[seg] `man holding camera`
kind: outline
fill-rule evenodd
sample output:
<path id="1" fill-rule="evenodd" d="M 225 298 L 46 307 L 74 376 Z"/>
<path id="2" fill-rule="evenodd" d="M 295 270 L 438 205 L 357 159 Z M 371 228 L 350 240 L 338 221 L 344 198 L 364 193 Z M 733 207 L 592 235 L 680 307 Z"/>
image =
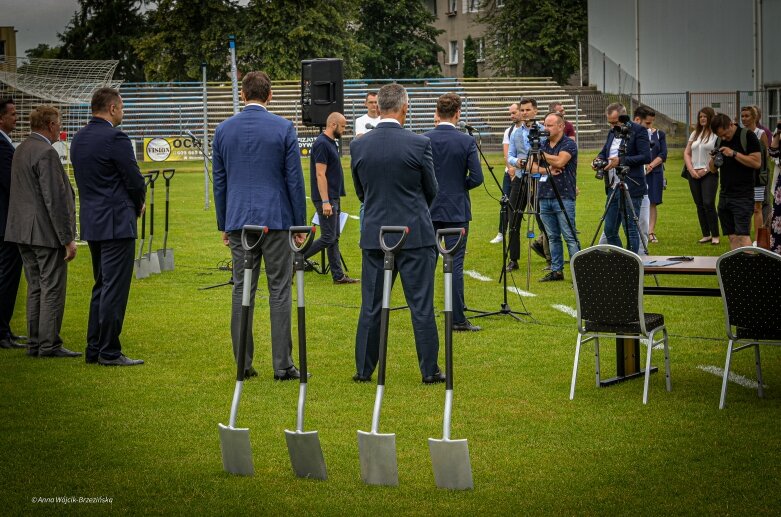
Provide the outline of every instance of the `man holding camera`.
<path id="1" fill-rule="evenodd" d="M 711 130 L 718 138 L 708 165 L 710 171 L 720 173 L 720 191 L 718 213 L 723 233 L 728 235 L 731 249 L 751 245 L 750 230 L 753 213 L 754 171 L 761 166 L 761 149 L 759 140 L 753 132 L 736 126 L 726 114 L 719 113 L 711 120 Z"/>
<path id="2" fill-rule="evenodd" d="M 559 113 L 550 113 L 544 120 L 545 130 L 551 134 L 541 148 L 542 155 L 549 168 L 536 166 L 534 171 L 546 175 L 550 170 L 550 177 L 544 176 L 540 179 L 538 190 L 540 213 L 551 251 L 551 271 L 539 281 L 543 282 L 564 280 L 563 269 L 564 263 L 561 236 L 566 241 L 570 258 L 580 250 L 575 233 L 575 214 L 577 147 L 574 141 L 565 135 L 565 120 Z M 563 210 L 556 195 L 558 193 L 565 210 Z"/>
<path id="3" fill-rule="evenodd" d="M 622 243 L 619 234 L 619 228 L 623 225 L 628 239 L 629 249 L 638 254 L 640 247 L 640 238 L 637 225 L 632 218 L 629 206 L 624 214 L 620 208 L 624 194 L 618 191 L 610 198 L 611 189 L 618 189 L 623 181 L 630 195 L 631 207 L 635 215 L 639 214 L 643 198 L 647 191 L 644 165 L 651 161 L 650 144 L 647 130 L 644 126 L 630 121 L 625 107 L 619 103 L 612 103 L 606 109 L 607 122 L 612 126 L 605 144 L 595 161 L 600 160 L 606 162 L 601 171 L 607 173 L 605 190 L 609 200 L 605 212 L 605 235 L 609 244 L 621 247 Z M 595 171 L 601 169 L 592 162 L 592 167 Z"/>

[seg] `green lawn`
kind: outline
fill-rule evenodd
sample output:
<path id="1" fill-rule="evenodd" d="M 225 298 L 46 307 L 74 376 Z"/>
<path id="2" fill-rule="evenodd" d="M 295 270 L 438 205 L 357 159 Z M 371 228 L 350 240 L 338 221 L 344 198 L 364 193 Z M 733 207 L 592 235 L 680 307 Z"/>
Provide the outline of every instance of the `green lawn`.
<path id="1" fill-rule="evenodd" d="M 356 430 L 370 430 L 375 384 L 353 384 L 355 331 L 360 301 L 360 285 L 333 286 L 330 276 L 306 275 L 310 380 L 306 429 L 319 431 L 329 477 L 326 483 L 296 479 L 291 472 L 283 429 L 294 429 L 298 384 L 272 381 L 266 289 L 259 290 L 255 334 L 258 377 L 246 382 L 237 424 L 250 427 L 256 473 L 253 478 L 232 477 L 222 471 L 217 424 L 227 423 L 235 375 L 229 335 L 230 288 L 199 291 L 199 287 L 227 280 L 230 274 L 215 267 L 230 256 L 219 240 L 213 209 L 203 210 L 203 177 L 197 164 L 182 168 L 173 183 L 170 245 L 176 249 L 176 271 L 134 281 L 122 338 L 124 352 L 147 361 L 142 367 L 113 369 L 84 364 L 83 360 L 32 360 L 17 350 L 0 350 L 0 437 L 3 513 L 114 511 L 133 513 L 279 514 L 297 510 L 304 514 L 382 515 L 519 514 L 777 514 L 781 508 L 781 444 L 778 421 L 781 404 L 781 357 L 773 348 L 764 351 L 765 399 L 758 399 L 755 391 L 731 382 L 727 409 L 718 411 L 721 378 L 698 369 L 700 365 L 723 367 L 726 349 L 722 303 L 716 298 L 646 297 L 646 311 L 664 313 L 670 334 L 673 392 L 665 392 L 663 375 L 652 375 L 648 406 L 642 406 L 642 380 L 596 389 L 592 347 L 584 346 L 575 400 L 568 399 L 576 334 L 575 319 L 552 305 L 576 306 L 567 268 L 565 282 L 538 284 L 544 262 L 532 254 L 532 297 L 509 296 L 511 308 L 532 313 L 521 324 L 505 316 L 477 320 L 484 331 L 454 336 L 456 376 L 452 437 L 468 438 L 476 490 L 453 493 L 435 488 L 426 439 L 441 436 L 444 386 L 421 385 L 408 312 L 391 314 L 387 389 L 380 430 L 397 433 L 399 488 L 367 487 L 360 479 Z M 502 302 L 500 246 L 488 244 L 498 225 L 495 184 L 490 180 L 472 193 L 474 217 L 465 267 L 493 279 L 489 282 L 465 278 L 468 306 L 496 310 Z M 729 248 L 695 244 L 700 235 L 693 204 L 681 171 L 679 152 L 668 163 L 668 183 L 652 254 L 720 254 Z M 84 246 L 71 266 L 62 337 L 69 348 L 83 351 L 91 280 L 89 250 Z M 595 152 L 581 153 L 577 221 L 583 245 L 590 243 L 604 204 L 603 187 L 587 166 Z M 361 277 L 357 221 L 350 219 L 340 242 L 351 276 Z M 111 504 L 35 504 L 33 497 L 111 497 Z M 755 374 L 752 352 L 736 354 L 733 371 L 750 378 Z M 614 354 L 609 345 L 603 345 L 603 375 L 613 374 Z M 24 284 L 13 323 L 18 332 L 24 328 Z M 343 200 L 343 210 L 357 215 L 358 201 L 352 193 Z M 693 285 L 716 286 L 714 276 L 680 281 Z M 511 277 L 511 283 L 526 291 L 524 268 Z M 442 309 L 442 273 L 438 270 L 435 304 Z M 163 191 L 158 192 L 157 221 L 162 222 Z M 403 305 L 402 291 L 398 285 L 391 304 Z M 654 351 L 654 364 L 662 366 L 662 351 Z M 500 174 L 500 155 L 489 155 Z M 160 224 L 155 248 L 163 244 Z"/>

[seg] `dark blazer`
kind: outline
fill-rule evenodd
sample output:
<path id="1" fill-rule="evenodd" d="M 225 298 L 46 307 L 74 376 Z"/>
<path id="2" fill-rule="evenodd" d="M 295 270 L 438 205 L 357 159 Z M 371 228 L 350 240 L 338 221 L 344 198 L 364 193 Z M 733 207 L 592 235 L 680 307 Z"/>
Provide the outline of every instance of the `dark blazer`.
<path id="1" fill-rule="evenodd" d="M 650 172 L 653 173 L 659 172 L 664 170 L 664 164 L 666 161 L 668 152 L 665 133 L 661 130 L 657 130 L 652 133 L 650 141 L 651 161 L 660 156 L 663 162 Z"/>
<path id="2" fill-rule="evenodd" d="M 647 191 L 645 176 L 644 165 L 651 161 L 651 157 L 649 140 L 647 128 L 633 122 L 629 122 L 631 129 L 625 155 L 621 165 L 628 165 L 630 168 L 626 183 L 631 197 L 641 197 L 645 195 Z M 614 139 L 613 131 L 610 131 L 605 144 L 598 156 L 606 160 Z"/>
<path id="3" fill-rule="evenodd" d="M 432 157 L 432 147 L 428 137 L 417 135 L 393 122 L 381 122 L 374 129 L 350 143 L 352 177 L 357 196 L 365 205 L 360 243 L 361 249 L 379 249 L 379 231 L 381 226 L 408 226 L 411 232 L 402 248 L 411 249 L 436 245 L 436 240 L 429 209 L 437 194 L 438 187 Z"/>
<path id="4" fill-rule="evenodd" d="M 430 208 L 431 220 L 438 222 L 466 222 L 472 220 L 470 195 L 468 191 L 482 184 L 484 180 L 476 144 L 473 137 L 462 132 L 449 124 L 440 124 L 433 130 L 424 134 L 431 140 L 436 179 L 438 184 L 438 193 Z"/>
<path id="5" fill-rule="evenodd" d="M 137 228 L 136 223 L 145 201 L 145 191 L 144 180 L 140 172 L 130 140 L 127 135 L 101 118 L 93 117 L 73 138 L 71 146 L 71 158 L 79 194 L 81 239 L 89 241 L 97 241 L 132 238 L 137 238 Z"/>
<path id="6" fill-rule="evenodd" d="M 14 146 L 10 144 L 4 136 L 0 135 L 0 240 L 2 242 L 7 221 L 7 215 L 9 204 L 9 199 L 11 176 L 11 169 L 14 152 Z"/>
<path id="7" fill-rule="evenodd" d="M 306 198 L 296 130 L 292 122 L 269 112 L 261 106 L 252 104 L 245 107 L 242 111 L 219 124 L 216 130 L 213 145 L 213 185 L 218 231 L 240 231 L 247 224 L 268 226 L 270 230 L 286 230 L 293 225 L 306 225 Z"/>
<path id="8" fill-rule="evenodd" d="M 17 147 L 14 155 L 11 179 L 11 195 L 5 239 L 10 242 L 52 248 L 58 248 L 72 242 L 76 236 L 75 219 L 75 195 L 57 152 L 47 140 L 37 134 L 33 134 Z"/>

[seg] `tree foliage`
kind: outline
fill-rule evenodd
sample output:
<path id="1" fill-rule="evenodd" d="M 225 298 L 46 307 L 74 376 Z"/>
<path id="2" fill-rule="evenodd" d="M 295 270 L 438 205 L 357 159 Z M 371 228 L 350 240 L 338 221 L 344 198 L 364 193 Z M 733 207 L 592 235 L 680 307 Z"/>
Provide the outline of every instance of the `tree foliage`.
<path id="1" fill-rule="evenodd" d="M 26 57 L 31 58 L 35 58 L 56 59 L 60 58 L 61 46 L 51 46 L 44 43 L 39 43 L 36 47 L 28 49 L 25 52 Z"/>
<path id="2" fill-rule="evenodd" d="M 228 35 L 237 33 L 237 22 L 243 18 L 239 14 L 239 8 L 234 0 L 199 0 L 186 2 L 174 0 L 160 0 L 155 10 L 148 11 L 146 18 L 146 33 L 135 42 L 135 48 L 143 62 L 144 72 L 147 80 L 168 81 L 202 80 L 201 63 L 207 62 L 207 78 L 213 80 L 223 80 L 229 77 L 230 67 Z"/>
<path id="3" fill-rule="evenodd" d="M 585 42 L 587 35 L 587 0 L 505 0 L 503 8 L 496 7 L 496 2 L 486 1 L 480 20 L 487 25 L 485 50 L 486 58 L 492 68 L 498 75 L 511 76 L 517 75 L 538 76 L 550 76 L 559 83 L 565 83 L 578 67 L 578 42 Z"/>
<path id="4" fill-rule="evenodd" d="M 64 59 L 93 59 L 97 60 L 110 59 L 118 60 L 117 73 L 120 78 L 130 81 L 143 80 L 142 64 L 132 45 L 133 41 L 143 33 L 143 18 L 140 12 L 141 0 L 79 0 L 79 8 L 74 14 L 63 32 L 58 34 L 61 44 L 57 57 Z M 40 45 L 33 52 L 47 50 Z"/>
<path id="5" fill-rule="evenodd" d="M 469 35 L 466 39 L 464 45 L 464 56 L 463 77 L 468 78 L 473 78 L 478 77 L 477 50 L 475 40 Z"/>
<path id="6" fill-rule="evenodd" d="M 241 67 L 246 70 L 257 69 L 265 71 L 273 80 L 296 79 L 300 77 L 302 60 L 324 57 L 341 58 L 343 62 L 345 77 L 360 77 L 362 67 L 358 59 L 364 47 L 356 42 L 352 21 L 355 9 L 353 0 L 319 0 L 307 2 L 294 2 L 286 0 L 251 0 L 244 10 L 244 24 L 240 39 L 239 52 Z"/>
<path id="7" fill-rule="evenodd" d="M 425 6 L 421 0 L 360 0 L 357 21 L 358 25 L 357 36 L 358 41 L 365 45 L 365 52 L 362 57 L 365 78 L 412 78 L 437 77 L 442 74 L 436 54 L 444 50 L 436 43 L 436 38 L 441 32 L 432 25 L 436 17 Z"/>

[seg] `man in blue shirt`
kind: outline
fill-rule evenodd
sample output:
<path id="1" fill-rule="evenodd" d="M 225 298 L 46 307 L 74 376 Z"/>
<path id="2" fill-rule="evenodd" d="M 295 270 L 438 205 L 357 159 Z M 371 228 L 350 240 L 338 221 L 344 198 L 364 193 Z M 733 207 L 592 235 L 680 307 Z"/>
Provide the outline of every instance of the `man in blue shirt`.
<path id="1" fill-rule="evenodd" d="M 570 258 L 580 249 L 575 233 L 575 213 L 577 150 L 575 142 L 564 134 L 565 122 L 559 113 L 551 113 L 545 118 L 544 127 L 551 135 L 541 148 L 542 155 L 550 171 L 549 178 L 544 167 L 536 166 L 535 171 L 545 175 L 540 179 L 538 189 L 540 215 L 543 221 L 551 252 L 551 271 L 539 281 L 543 282 L 563 280 L 563 249 L 561 239 L 562 235 L 567 245 Z M 556 197 L 554 186 L 561 199 L 566 215 Z"/>
<path id="2" fill-rule="evenodd" d="M 337 284 L 352 284 L 360 281 L 349 277 L 343 272 L 341 265 L 341 256 L 338 243 L 340 230 L 340 196 L 345 195 L 342 165 L 335 140 L 344 134 L 346 127 L 346 119 L 341 113 L 333 112 L 327 118 L 326 127 L 313 144 L 310 162 L 310 188 L 311 198 L 318 215 L 322 236 L 312 244 L 306 254 L 307 259 L 323 249 L 327 250 L 333 282 Z"/>

